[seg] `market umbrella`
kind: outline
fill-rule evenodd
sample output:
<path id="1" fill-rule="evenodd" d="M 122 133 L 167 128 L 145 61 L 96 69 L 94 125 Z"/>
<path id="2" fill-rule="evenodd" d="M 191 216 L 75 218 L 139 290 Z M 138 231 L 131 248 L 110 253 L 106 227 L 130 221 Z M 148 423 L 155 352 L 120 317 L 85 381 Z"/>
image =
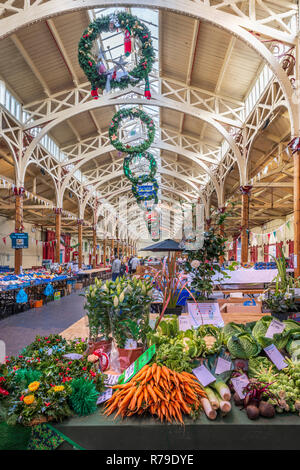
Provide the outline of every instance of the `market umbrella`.
<path id="1" fill-rule="evenodd" d="M 167 239 L 165 240 L 141 249 L 141 251 L 151 251 L 155 252 L 172 251 L 184 251 L 184 248 L 181 247 L 181 244 L 171 239 Z"/>

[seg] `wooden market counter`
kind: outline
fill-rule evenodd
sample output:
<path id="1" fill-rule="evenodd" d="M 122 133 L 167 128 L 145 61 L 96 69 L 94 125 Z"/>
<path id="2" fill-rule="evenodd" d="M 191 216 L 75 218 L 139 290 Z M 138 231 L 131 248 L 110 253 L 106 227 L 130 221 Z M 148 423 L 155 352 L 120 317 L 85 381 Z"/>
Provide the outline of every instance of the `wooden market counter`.
<path id="1" fill-rule="evenodd" d="M 85 287 L 91 283 L 93 279 L 97 278 L 100 279 L 105 280 L 110 278 L 111 276 L 111 268 L 96 268 L 94 269 L 89 269 L 80 271 L 77 273 L 78 283 L 82 282 L 83 286 L 81 287 Z"/>
<path id="2" fill-rule="evenodd" d="M 231 413 L 224 417 L 218 416 L 215 421 L 209 421 L 202 412 L 196 422 L 185 418 L 185 426 L 174 424 L 163 424 L 151 417 L 134 417 L 123 419 L 103 416 L 101 407 L 95 413 L 87 417 L 76 417 L 52 426 L 77 444 L 87 450 L 203 450 L 257 450 L 261 449 L 276 450 L 300 450 L 300 416 L 290 414 L 277 414 L 274 419 L 260 418 L 256 421 L 252 421 L 247 418 L 246 413 L 233 405 Z M 69 444 L 65 443 L 59 449 L 71 448 Z"/>

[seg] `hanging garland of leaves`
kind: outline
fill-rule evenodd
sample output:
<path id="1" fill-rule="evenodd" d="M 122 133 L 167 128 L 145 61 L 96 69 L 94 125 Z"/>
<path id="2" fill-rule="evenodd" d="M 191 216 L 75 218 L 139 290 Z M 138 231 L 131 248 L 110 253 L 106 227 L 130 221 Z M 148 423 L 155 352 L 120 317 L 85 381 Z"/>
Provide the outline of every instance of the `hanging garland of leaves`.
<path id="1" fill-rule="evenodd" d="M 112 88 L 124 89 L 131 85 L 136 86 L 141 80 L 145 79 L 145 97 L 150 100 L 151 96 L 148 76 L 152 69 L 155 58 L 155 52 L 152 44 L 151 33 L 147 26 L 136 17 L 127 12 L 124 11 L 98 18 L 88 26 L 80 40 L 78 46 L 78 59 L 80 65 L 92 86 L 92 95 L 96 100 L 98 97 L 98 89 L 108 91 Z M 124 31 L 124 53 L 125 57 L 131 55 L 131 39 L 134 39 L 140 46 L 139 60 L 137 64 L 129 73 L 125 68 L 126 62 L 121 56 L 119 60 L 112 60 L 113 68 L 106 69 L 104 53 L 101 49 L 98 58 L 94 56 L 92 50 L 101 33 L 109 32 L 114 33 L 120 30 Z"/>
<path id="2" fill-rule="evenodd" d="M 111 144 L 120 152 L 132 154 L 133 153 L 143 153 L 150 147 L 154 140 L 155 132 L 155 126 L 152 118 L 146 113 L 142 110 L 138 108 L 128 108 L 119 110 L 114 116 L 110 125 L 109 130 L 109 136 Z M 134 146 L 129 145 L 131 144 L 123 144 L 118 138 L 118 131 L 121 121 L 128 118 L 133 119 L 139 118 L 147 127 L 147 139 L 141 144 Z"/>
<path id="3" fill-rule="evenodd" d="M 148 152 L 137 154 L 131 154 L 124 159 L 123 163 L 123 167 L 124 175 L 134 184 L 142 184 L 153 180 L 157 170 L 157 163 L 153 155 Z M 130 167 L 131 163 L 142 159 L 143 157 L 148 161 L 149 165 L 149 173 L 137 176 L 134 176 Z"/>

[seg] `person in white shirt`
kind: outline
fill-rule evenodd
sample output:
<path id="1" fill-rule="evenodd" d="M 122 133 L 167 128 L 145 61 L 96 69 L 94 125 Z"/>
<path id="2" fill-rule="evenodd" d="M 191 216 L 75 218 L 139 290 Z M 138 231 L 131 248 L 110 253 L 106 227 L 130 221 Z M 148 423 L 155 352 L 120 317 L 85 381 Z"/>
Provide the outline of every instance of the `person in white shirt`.
<path id="1" fill-rule="evenodd" d="M 138 265 L 139 265 L 139 261 L 137 257 L 135 256 L 134 256 L 131 261 L 131 269 L 133 274 L 135 273 Z"/>

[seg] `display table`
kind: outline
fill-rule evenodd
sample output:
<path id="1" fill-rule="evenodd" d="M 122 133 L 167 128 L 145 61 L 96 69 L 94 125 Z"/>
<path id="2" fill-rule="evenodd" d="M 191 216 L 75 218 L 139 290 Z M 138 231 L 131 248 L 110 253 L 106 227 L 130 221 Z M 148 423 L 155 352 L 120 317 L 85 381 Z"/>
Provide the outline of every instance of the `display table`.
<path id="1" fill-rule="evenodd" d="M 133 417 L 122 420 L 121 418 L 103 417 L 101 408 L 93 415 L 81 418 L 77 417 L 52 426 L 77 444 L 87 450 L 173 450 L 177 449 L 184 450 L 205 450 L 227 449 L 234 450 L 239 449 L 243 450 L 266 449 L 272 450 L 295 449 L 300 450 L 299 434 L 300 430 L 300 419 L 299 415 L 286 414 L 282 415 L 278 414 L 273 419 L 269 419 L 260 417 L 257 421 L 252 421 L 247 418 L 246 413 L 233 405 L 232 412 L 222 419 L 219 415 L 215 421 L 209 421 L 203 412 L 197 422 L 186 418 L 184 426 L 173 424 L 163 424 L 151 417 L 140 418 Z M 65 450 L 67 444 L 60 447 Z"/>
<path id="2" fill-rule="evenodd" d="M 215 284 L 227 285 L 238 284 L 268 284 L 272 282 L 278 273 L 278 269 L 271 269 L 257 270 L 253 268 L 240 268 L 234 271 L 223 270 L 231 277 L 227 279 L 223 279 L 223 276 L 219 273 L 212 278 Z"/>
<path id="3" fill-rule="evenodd" d="M 78 282 L 82 282 L 84 287 L 92 283 L 95 278 L 101 279 L 104 280 L 109 279 L 111 276 L 111 268 L 94 268 L 96 269 L 92 269 L 82 270 L 77 273 L 77 278 Z"/>

